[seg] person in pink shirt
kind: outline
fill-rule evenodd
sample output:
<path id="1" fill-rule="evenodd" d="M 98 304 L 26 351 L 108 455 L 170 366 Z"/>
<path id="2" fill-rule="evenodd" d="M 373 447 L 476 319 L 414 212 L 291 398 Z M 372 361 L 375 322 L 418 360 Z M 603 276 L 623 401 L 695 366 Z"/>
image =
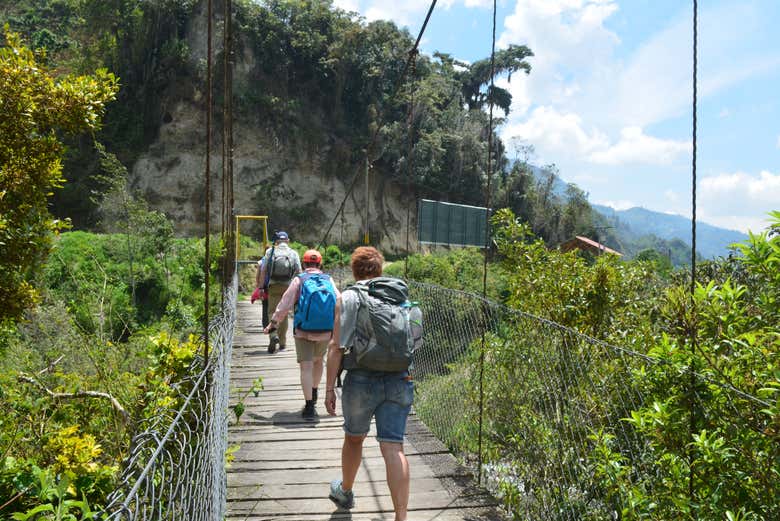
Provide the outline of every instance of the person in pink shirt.
<path id="1" fill-rule="evenodd" d="M 295 307 L 293 330 L 296 348 L 297 361 L 300 366 L 300 379 L 305 402 L 301 417 L 307 420 L 313 420 L 317 415 L 315 407 L 318 396 L 318 387 L 323 375 L 323 361 L 332 334 L 335 315 L 335 304 L 340 295 L 329 275 L 323 273 L 321 269 L 322 255 L 316 250 L 307 250 L 303 257 L 303 272 L 292 279 L 287 289 L 282 296 L 264 332 L 271 333 L 282 320 L 286 318 L 290 310 Z"/>

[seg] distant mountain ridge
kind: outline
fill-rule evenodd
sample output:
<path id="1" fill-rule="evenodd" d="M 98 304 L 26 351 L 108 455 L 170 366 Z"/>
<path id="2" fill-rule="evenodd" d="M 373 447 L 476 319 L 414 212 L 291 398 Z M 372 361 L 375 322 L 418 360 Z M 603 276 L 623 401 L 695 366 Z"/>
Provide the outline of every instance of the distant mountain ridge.
<path id="1" fill-rule="evenodd" d="M 606 225 L 611 227 L 613 233 L 604 233 L 604 237 L 592 237 L 597 240 L 610 236 L 614 236 L 615 242 L 608 240 L 609 245 L 632 257 L 642 248 L 649 247 L 672 250 L 671 256 L 675 265 L 687 263 L 689 259 L 682 257 L 683 243 L 689 250 L 691 243 L 691 219 L 682 216 L 653 211 L 639 206 L 625 210 L 616 210 L 610 207 L 591 203 L 592 209 L 606 219 Z M 729 245 L 747 240 L 747 234 L 737 231 L 722 228 L 698 221 L 697 226 L 697 252 L 703 257 L 709 259 L 729 254 Z M 552 193 L 563 200 L 566 199 L 568 183 L 551 170 L 531 164 L 526 164 L 536 180 L 541 185 L 550 183 Z M 660 253 L 668 254 L 668 250 Z"/>
<path id="2" fill-rule="evenodd" d="M 634 236 L 653 235 L 665 240 L 680 240 L 689 245 L 691 244 L 691 220 L 682 216 L 662 213 L 639 207 L 632 208 L 625 210 L 616 210 L 611 207 L 593 204 L 592 207 L 607 218 L 609 224 L 615 226 L 620 236 L 627 232 Z M 727 255 L 731 244 L 744 241 L 748 238 L 747 234 L 738 231 L 725 229 L 701 222 L 697 222 L 697 251 L 705 258 L 713 258 Z"/>

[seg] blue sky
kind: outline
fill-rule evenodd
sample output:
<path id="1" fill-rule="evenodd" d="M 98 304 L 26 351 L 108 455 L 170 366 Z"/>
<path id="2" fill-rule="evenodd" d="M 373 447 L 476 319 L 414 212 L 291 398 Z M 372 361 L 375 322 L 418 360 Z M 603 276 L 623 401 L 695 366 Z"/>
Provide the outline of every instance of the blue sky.
<path id="1" fill-rule="evenodd" d="M 500 131 L 512 156 L 515 144 L 529 144 L 535 147 L 534 163 L 556 163 L 564 180 L 576 183 L 588 193 L 591 201 L 622 209 L 634 206 L 691 216 L 691 172 L 692 0 L 498 0 L 498 45 L 527 44 L 534 52 L 531 75 L 515 75 L 507 86 L 513 94 L 512 112 Z M 773 30 L 780 25 L 780 0 L 701 0 L 699 16 L 699 111 L 697 213 L 701 221 L 732 229 L 760 231 L 765 224 L 767 211 L 780 209 L 780 98 L 776 95 L 780 81 L 780 42 Z M 439 0 L 422 44 L 423 52 L 442 51 L 469 62 L 489 55 L 492 0 Z M 336 6 L 359 13 L 367 19 L 390 18 L 416 35 L 430 2 L 426 0 L 333 0 Z"/>

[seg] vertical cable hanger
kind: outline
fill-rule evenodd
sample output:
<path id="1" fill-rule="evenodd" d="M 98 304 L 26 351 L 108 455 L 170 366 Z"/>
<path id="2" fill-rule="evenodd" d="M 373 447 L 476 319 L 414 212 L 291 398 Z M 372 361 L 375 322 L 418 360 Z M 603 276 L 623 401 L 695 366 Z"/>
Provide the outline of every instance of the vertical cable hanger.
<path id="1" fill-rule="evenodd" d="M 409 84 L 409 103 L 407 119 L 407 157 L 406 162 L 407 184 L 407 198 L 412 192 L 412 185 L 413 165 L 412 161 L 413 147 L 414 142 L 413 137 L 413 121 L 414 99 L 414 76 L 416 72 L 416 60 L 418 52 L 416 48 L 410 51 L 411 69 Z M 410 205 L 407 203 L 406 212 L 406 238 L 404 268 L 404 278 L 408 277 L 408 260 L 410 253 Z"/>
<path id="2" fill-rule="evenodd" d="M 334 224 L 343 210 L 347 200 L 356 185 L 361 172 L 358 168 L 353 178 L 336 213 L 329 224 L 323 237 L 316 246 L 318 248 L 327 243 L 327 238 Z M 406 62 L 402 71 L 384 108 L 386 110 L 390 103 L 397 95 L 411 66 L 412 56 L 412 51 Z M 382 121 L 383 118 L 381 114 L 366 151 L 366 159 L 370 164 L 372 154 L 378 140 L 379 131 L 383 128 Z M 437 2 L 437 0 L 432 0 L 425 19 L 415 42 L 411 50 L 416 51 L 418 47 Z"/>
<path id="3" fill-rule="evenodd" d="M 493 98 L 495 66 L 496 20 L 496 0 L 493 0 L 492 23 L 492 42 L 491 55 L 490 84 L 488 88 L 489 117 L 488 124 L 487 169 L 487 177 L 485 201 L 486 212 L 485 231 L 485 246 L 483 268 L 483 298 L 487 298 L 487 281 L 488 259 L 490 248 L 490 219 L 492 166 L 493 140 L 493 114 L 494 102 Z M 483 324 L 482 328 L 479 373 L 479 424 L 478 447 L 478 483 L 482 482 L 482 471 L 483 463 L 482 459 L 483 431 L 484 391 L 483 387 L 486 341 L 486 329 Z"/>
<path id="4" fill-rule="evenodd" d="M 692 130 L 692 215 L 691 224 L 692 244 L 691 249 L 690 318 L 691 322 L 689 329 L 691 347 L 689 369 L 689 400 L 690 440 L 692 441 L 696 431 L 695 368 L 695 359 L 697 347 L 697 321 L 695 300 L 696 280 L 696 230 L 697 208 L 696 202 L 697 196 L 696 192 L 697 176 L 697 89 L 698 55 L 698 0 L 693 0 L 693 41 Z M 689 501 L 694 502 L 694 489 L 695 475 L 693 462 L 695 457 L 693 446 L 689 444 L 688 452 L 689 474 Z"/>
<path id="5" fill-rule="evenodd" d="M 228 252 L 226 265 L 227 271 L 225 279 L 226 283 L 231 282 L 235 270 L 236 252 L 235 248 L 236 222 L 234 218 L 234 151 L 233 128 L 233 76 L 235 52 L 233 25 L 233 0 L 227 0 L 226 24 L 227 40 L 228 46 L 226 50 L 228 67 L 227 74 L 227 82 L 225 90 L 225 103 L 227 107 L 227 131 L 228 141 L 227 145 L 228 155 L 227 197 L 226 218 L 228 225 L 228 238 L 226 251 Z"/>
<path id="6" fill-rule="evenodd" d="M 366 206 L 365 211 L 365 218 L 364 245 L 369 245 L 370 241 L 369 229 L 370 225 L 370 183 L 369 176 L 370 166 L 368 152 L 365 158 L 365 202 Z"/>
<path id="7" fill-rule="evenodd" d="M 223 92 L 222 107 L 222 174 L 220 177 L 222 187 L 220 194 L 220 237 L 224 245 L 227 234 L 227 230 L 228 224 L 225 215 L 225 208 L 227 208 L 227 129 L 226 125 L 227 119 L 225 112 L 226 107 L 224 94 L 227 84 L 227 73 L 228 67 L 226 51 L 227 49 L 227 15 L 226 0 L 223 0 L 222 6 L 224 19 L 222 27 L 222 88 Z M 225 277 L 227 273 L 227 258 L 224 256 L 220 262 L 220 267 L 222 282 L 223 290 L 225 286 Z M 220 303 L 224 304 L 224 294 Z"/>
<path id="8" fill-rule="evenodd" d="M 212 112 L 212 28 L 213 4 L 212 0 L 207 1 L 207 57 L 206 134 L 205 194 L 204 192 L 205 206 L 205 245 L 204 268 L 205 281 L 204 288 L 204 317 L 203 321 L 204 351 L 204 367 L 208 365 L 209 351 L 209 334 L 208 329 L 209 325 L 210 255 L 210 198 L 211 190 L 210 179 L 211 175 L 210 168 L 212 139 L 211 138 Z"/>

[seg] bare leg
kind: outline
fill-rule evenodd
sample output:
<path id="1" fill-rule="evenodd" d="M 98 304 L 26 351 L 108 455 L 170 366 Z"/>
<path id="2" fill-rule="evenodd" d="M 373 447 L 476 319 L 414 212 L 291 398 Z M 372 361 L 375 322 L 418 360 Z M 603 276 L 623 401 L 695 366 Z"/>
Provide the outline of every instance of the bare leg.
<path id="1" fill-rule="evenodd" d="M 395 512 L 395 521 L 406 521 L 410 487 L 410 474 L 408 461 L 403 451 L 403 443 L 380 442 L 380 447 L 386 466 L 386 476 Z"/>
<path id="2" fill-rule="evenodd" d="M 342 489 L 349 492 L 353 487 L 356 475 L 360 465 L 362 457 L 362 447 L 365 436 L 355 436 L 345 435 L 342 451 Z"/>
<path id="3" fill-rule="evenodd" d="M 312 374 L 312 383 L 311 387 L 318 388 L 320 382 L 321 382 L 324 366 L 322 357 L 314 359 L 313 363 Z"/>
<path id="4" fill-rule="evenodd" d="M 312 377 L 313 361 L 304 361 L 300 363 L 300 379 L 303 392 L 305 400 L 312 400 Z"/>

